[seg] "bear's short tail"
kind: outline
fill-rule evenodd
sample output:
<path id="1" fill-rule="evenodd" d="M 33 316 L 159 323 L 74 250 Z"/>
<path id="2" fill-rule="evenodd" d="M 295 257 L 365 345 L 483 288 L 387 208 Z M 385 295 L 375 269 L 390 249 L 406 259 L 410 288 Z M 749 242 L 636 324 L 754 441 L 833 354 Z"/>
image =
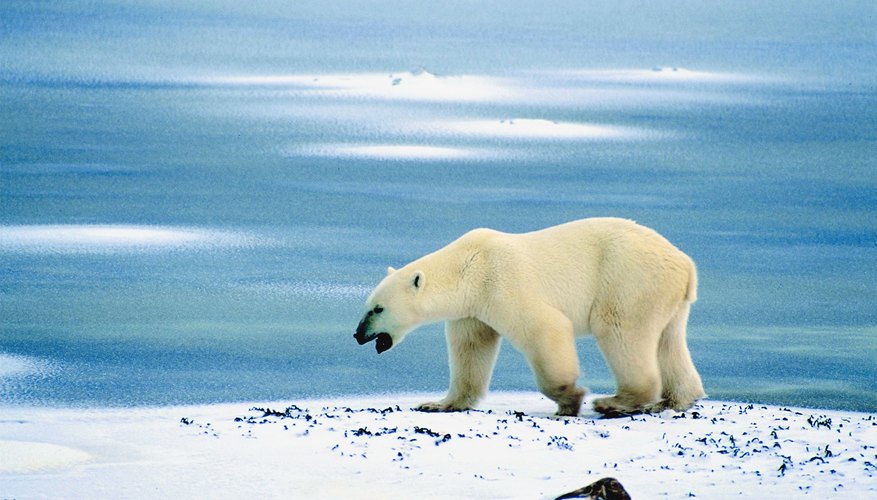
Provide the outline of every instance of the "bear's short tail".
<path id="1" fill-rule="evenodd" d="M 689 257 L 689 281 L 687 289 L 685 298 L 686 302 L 690 303 L 694 303 L 697 299 L 697 291 L 698 281 L 697 270 L 695 265 L 693 261 Z"/>

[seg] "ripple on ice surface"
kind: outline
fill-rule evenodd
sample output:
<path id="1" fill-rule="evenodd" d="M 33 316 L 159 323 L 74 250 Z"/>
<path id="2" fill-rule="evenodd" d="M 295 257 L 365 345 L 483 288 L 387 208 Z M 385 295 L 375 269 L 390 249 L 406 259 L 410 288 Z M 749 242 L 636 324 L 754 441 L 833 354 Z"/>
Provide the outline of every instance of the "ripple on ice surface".
<path id="1" fill-rule="evenodd" d="M 571 122 L 559 122 L 542 119 L 520 119 L 488 120 L 478 120 L 451 122 L 446 124 L 447 130 L 469 135 L 525 139 L 563 139 L 586 140 L 626 139 L 648 136 L 647 131 L 634 128 Z"/>
<path id="2" fill-rule="evenodd" d="M 353 156 L 381 158 L 416 159 L 464 158 L 474 156 L 470 150 L 459 148 L 411 145 L 371 145 L 369 146 L 352 146 L 342 150 Z"/>
<path id="3" fill-rule="evenodd" d="M 484 152 L 474 149 L 437 146 L 394 144 L 353 145 L 349 144 L 328 144 L 312 146 L 292 151 L 291 154 L 302 154 L 309 156 L 342 157 L 384 159 L 414 160 L 473 159 L 484 155 Z"/>
<path id="4" fill-rule="evenodd" d="M 241 289 L 252 293 L 285 296 L 327 298 L 331 299 L 346 298 L 363 298 L 371 292 L 372 287 L 354 284 L 334 283 L 312 280 L 303 281 L 289 281 L 246 283 L 239 285 Z"/>

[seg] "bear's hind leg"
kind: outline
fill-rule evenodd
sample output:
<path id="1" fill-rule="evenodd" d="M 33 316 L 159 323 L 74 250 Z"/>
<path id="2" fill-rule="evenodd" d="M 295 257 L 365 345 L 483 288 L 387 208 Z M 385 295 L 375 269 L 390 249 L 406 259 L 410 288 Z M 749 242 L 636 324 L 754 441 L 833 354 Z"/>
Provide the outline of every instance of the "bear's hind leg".
<path id="1" fill-rule="evenodd" d="M 443 400 L 421 404 L 416 410 L 432 412 L 441 412 L 462 411 L 472 408 L 487 391 L 500 346 L 500 337 L 497 332 L 484 323 L 474 318 L 467 318 L 458 320 L 448 321 L 445 328 L 449 359 L 450 377 L 450 385 L 448 393 Z"/>
<path id="2" fill-rule="evenodd" d="M 701 379 L 692 361 L 686 340 L 686 327 L 690 308 L 689 304 L 685 303 L 663 331 L 658 348 L 658 359 L 661 370 L 663 407 L 683 411 L 687 409 L 697 400 L 705 396 Z"/>
<path id="3" fill-rule="evenodd" d="M 594 399 L 593 404 L 594 410 L 607 416 L 620 416 L 651 411 L 661 399 L 661 380 L 657 355 L 657 343 L 659 335 L 648 333 L 640 334 L 614 329 L 596 336 L 597 342 L 605 358 L 617 381 L 617 392 L 614 396 Z"/>

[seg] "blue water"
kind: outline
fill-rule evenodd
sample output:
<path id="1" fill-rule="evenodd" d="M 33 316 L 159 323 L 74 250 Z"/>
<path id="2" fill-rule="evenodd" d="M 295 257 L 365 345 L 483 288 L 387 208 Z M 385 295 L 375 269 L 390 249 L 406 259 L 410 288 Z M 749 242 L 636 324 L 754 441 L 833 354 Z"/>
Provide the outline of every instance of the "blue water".
<path id="1" fill-rule="evenodd" d="M 236 2 L 8 2 L 0 3 L 0 399 L 7 404 L 124 406 L 276 399 L 398 391 L 443 391 L 448 379 L 442 326 L 427 326 L 381 357 L 351 339 L 364 298 L 389 265 L 398 266 L 442 246 L 474 226 L 521 232 L 588 216 L 626 216 L 659 230 L 696 260 L 700 273 L 700 293 L 689 326 L 690 346 L 711 397 L 744 401 L 877 411 L 877 48 L 874 2 L 744 2 L 645 7 L 636 2 L 509 2 L 488 6 L 470 2 L 332 2 L 259 2 L 238 6 Z M 495 389 L 535 389 L 522 356 L 505 344 L 491 385 Z M 584 386 L 609 392 L 614 384 L 591 338 L 579 341 Z M 617 134 L 587 134 L 574 125 L 597 125 Z M 574 137 L 563 137 L 555 123 L 573 125 Z M 487 133 L 470 128 L 487 122 Z"/>

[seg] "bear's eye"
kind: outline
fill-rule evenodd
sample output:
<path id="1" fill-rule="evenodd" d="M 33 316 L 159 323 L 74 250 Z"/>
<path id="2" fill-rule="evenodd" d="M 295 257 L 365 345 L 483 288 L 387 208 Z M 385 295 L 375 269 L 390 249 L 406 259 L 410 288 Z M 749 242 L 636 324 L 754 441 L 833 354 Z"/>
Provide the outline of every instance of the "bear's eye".
<path id="1" fill-rule="evenodd" d="M 413 286 L 416 288 L 418 288 L 420 283 L 420 276 L 418 275 L 416 275 L 413 281 Z"/>
<path id="2" fill-rule="evenodd" d="M 373 310 L 376 314 L 380 313 L 384 310 L 381 306 L 377 305 Z"/>

